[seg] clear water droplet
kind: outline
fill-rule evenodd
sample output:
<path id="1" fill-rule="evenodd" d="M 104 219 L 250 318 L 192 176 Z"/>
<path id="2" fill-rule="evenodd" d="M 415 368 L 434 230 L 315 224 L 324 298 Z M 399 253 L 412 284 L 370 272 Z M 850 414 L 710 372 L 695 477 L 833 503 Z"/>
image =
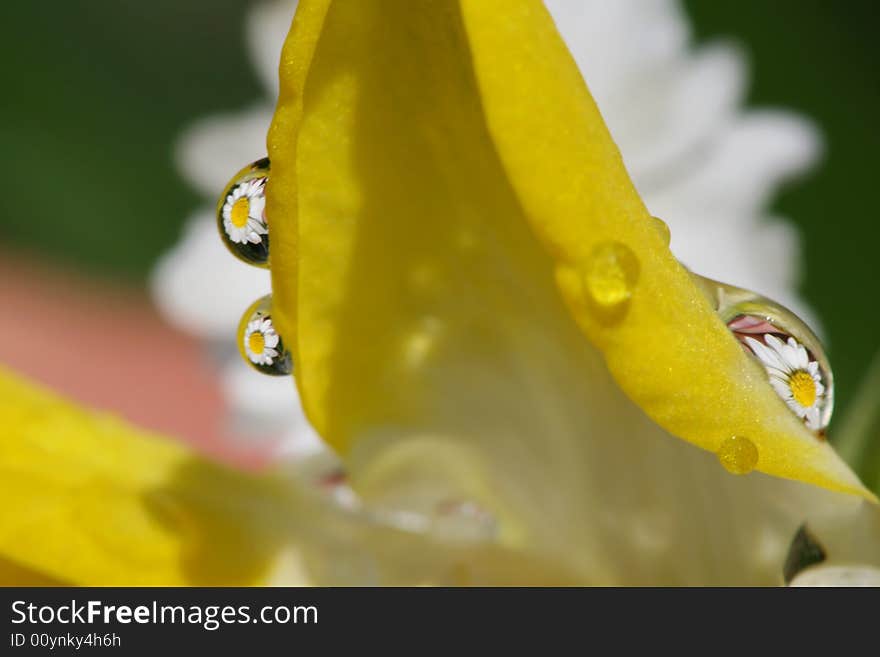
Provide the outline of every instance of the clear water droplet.
<path id="1" fill-rule="evenodd" d="M 718 458 L 723 467 L 730 473 L 740 475 L 749 473 L 756 467 L 759 457 L 758 447 L 749 439 L 741 436 L 731 436 L 723 441 L 717 453 Z"/>
<path id="2" fill-rule="evenodd" d="M 233 255 L 247 263 L 257 266 L 267 267 L 269 263 L 269 242 L 268 225 L 265 209 L 265 189 L 269 178 L 270 164 L 266 157 L 243 168 L 227 185 L 217 205 L 217 216 L 218 228 L 223 242 Z"/>
<path id="3" fill-rule="evenodd" d="M 783 306 L 754 292 L 693 275 L 715 306 L 715 310 L 744 348 L 767 372 L 768 379 L 777 394 L 802 421 L 821 438 L 831 418 L 834 401 L 833 374 L 826 354 L 817 336 L 798 316 Z"/>
<path id="4" fill-rule="evenodd" d="M 619 313 L 627 308 L 638 280 L 640 267 L 637 257 L 626 245 L 612 241 L 598 244 L 590 254 L 584 278 L 587 291 L 590 299 L 598 310 L 604 313 Z"/>
<path id="5" fill-rule="evenodd" d="M 272 318 L 272 299 L 270 294 L 251 305 L 243 315 L 238 328 L 237 342 L 241 355 L 250 366 L 262 373 L 271 375 L 282 376 L 292 374 L 293 367 L 291 355 L 282 338 L 278 333 Z"/>
<path id="6" fill-rule="evenodd" d="M 667 224 L 661 219 L 656 217 L 652 217 L 651 219 L 655 228 L 660 235 L 665 245 L 669 247 L 671 240 L 671 233 L 669 228 Z"/>

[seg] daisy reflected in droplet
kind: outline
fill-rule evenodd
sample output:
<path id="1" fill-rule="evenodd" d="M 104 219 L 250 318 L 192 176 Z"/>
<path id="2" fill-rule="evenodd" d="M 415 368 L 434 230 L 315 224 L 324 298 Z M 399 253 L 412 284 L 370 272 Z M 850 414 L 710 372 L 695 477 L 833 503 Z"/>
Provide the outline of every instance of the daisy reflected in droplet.
<path id="1" fill-rule="evenodd" d="M 252 244 L 259 244 L 268 233 L 268 229 L 264 220 L 266 178 L 258 178 L 244 182 L 233 188 L 227 196 L 222 209 L 223 227 L 230 240 L 235 243 L 242 244 L 248 242 Z"/>
<path id="2" fill-rule="evenodd" d="M 279 354 L 277 347 L 280 339 L 274 328 L 270 318 L 259 318 L 251 321 L 247 326 L 243 339 L 245 351 L 250 361 L 257 365 L 272 365 L 275 359 Z"/>
<path id="3" fill-rule="evenodd" d="M 807 426 L 816 432 L 822 429 L 822 411 L 825 401 L 825 388 L 817 361 L 811 359 L 805 347 L 790 336 L 786 343 L 771 334 L 764 334 L 764 342 L 746 336 L 745 342 L 762 363 L 770 376 L 770 382 L 778 394 L 799 417 L 805 420 Z"/>

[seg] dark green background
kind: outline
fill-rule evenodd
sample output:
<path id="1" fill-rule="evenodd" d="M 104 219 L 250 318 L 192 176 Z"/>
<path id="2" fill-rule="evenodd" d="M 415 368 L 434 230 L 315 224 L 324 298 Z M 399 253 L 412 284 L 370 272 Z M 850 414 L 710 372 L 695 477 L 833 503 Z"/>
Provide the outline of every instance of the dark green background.
<path id="1" fill-rule="evenodd" d="M 242 23 L 248 3 L 241 0 L 70 0 L 49 2 L 11 2 L 4 6 L 2 136 L 2 178 L 8 183 L 0 197 L 0 245 L 75 264 L 99 274 L 141 282 L 158 254 L 176 239 L 181 223 L 199 201 L 171 167 L 172 144 L 184 125 L 198 116 L 246 106 L 260 90 L 245 52 Z M 832 344 L 831 355 L 837 380 L 839 411 L 846 407 L 880 343 L 878 224 L 874 201 L 880 138 L 876 125 L 880 102 L 874 2 L 772 0 L 729 1 L 691 0 L 685 3 L 699 39 L 728 35 L 744 43 L 752 61 L 751 104 L 789 107 L 814 118 L 826 134 L 827 154 L 819 169 L 807 179 L 782 191 L 773 209 L 797 222 L 803 233 L 807 263 L 804 293 L 823 319 Z"/>

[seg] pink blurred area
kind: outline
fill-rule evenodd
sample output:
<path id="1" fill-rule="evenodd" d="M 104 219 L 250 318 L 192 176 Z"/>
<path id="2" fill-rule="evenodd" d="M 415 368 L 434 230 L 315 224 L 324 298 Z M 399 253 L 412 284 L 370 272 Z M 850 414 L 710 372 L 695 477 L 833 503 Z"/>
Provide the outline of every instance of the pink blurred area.
<path id="1" fill-rule="evenodd" d="M 164 323 L 143 289 L 87 277 L 77 272 L 0 252 L 0 364 L 83 405 L 121 416 L 136 426 L 185 441 L 208 456 L 240 467 L 253 468 L 265 463 L 267 449 L 248 446 L 224 429 L 227 411 L 212 364 L 200 342 Z"/>

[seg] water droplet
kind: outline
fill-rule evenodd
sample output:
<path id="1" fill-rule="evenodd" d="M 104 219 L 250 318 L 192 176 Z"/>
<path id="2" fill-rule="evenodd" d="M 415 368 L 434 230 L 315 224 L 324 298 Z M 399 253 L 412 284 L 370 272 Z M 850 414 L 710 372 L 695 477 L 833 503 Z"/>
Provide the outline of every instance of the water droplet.
<path id="1" fill-rule="evenodd" d="M 754 470 L 758 462 L 759 454 L 758 449 L 750 439 L 740 436 L 731 436 L 723 441 L 717 453 L 719 461 L 726 470 L 734 474 L 746 474 Z"/>
<path id="2" fill-rule="evenodd" d="M 293 367 L 291 355 L 278 332 L 272 319 L 272 295 L 267 295 L 250 306 L 244 314 L 239 324 L 237 341 L 240 353 L 247 363 L 260 372 L 265 374 L 281 376 L 292 374 Z"/>
<path id="3" fill-rule="evenodd" d="M 671 233 L 669 228 L 667 224 L 662 220 L 656 217 L 652 217 L 651 219 L 654 226 L 666 246 L 669 246 L 671 239 Z"/>
<path id="4" fill-rule="evenodd" d="M 269 245 L 268 224 L 265 211 L 265 188 L 269 178 L 270 164 L 266 157 L 243 168 L 227 185 L 218 203 L 217 210 L 217 219 L 219 231 L 223 242 L 233 255 L 249 264 L 267 268 L 269 261 Z"/>
<path id="5" fill-rule="evenodd" d="M 405 334 L 401 342 L 403 364 L 406 368 L 414 370 L 423 366 L 436 351 L 438 345 L 444 333 L 444 323 L 436 317 L 430 316 L 421 317 L 412 330 Z"/>
<path id="6" fill-rule="evenodd" d="M 596 309 L 609 318 L 618 319 L 627 308 L 639 276 L 640 266 L 635 254 L 626 246 L 618 242 L 602 242 L 594 248 L 589 258 L 585 275 L 585 283 L 588 294 Z"/>
<path id="7" fill-rule="evenodd" d="M 791 311 L 779 304 L 753 292 L 694 275 L 700 285 L 710 296 L 720 317 L 746 350 L 767 372 L 768 380 L 777 394 L 802 421 L 821 438 L 831 418 L 834 400 L 833 374 L 828 359 L 818 338 L 806 324 Z"/>

